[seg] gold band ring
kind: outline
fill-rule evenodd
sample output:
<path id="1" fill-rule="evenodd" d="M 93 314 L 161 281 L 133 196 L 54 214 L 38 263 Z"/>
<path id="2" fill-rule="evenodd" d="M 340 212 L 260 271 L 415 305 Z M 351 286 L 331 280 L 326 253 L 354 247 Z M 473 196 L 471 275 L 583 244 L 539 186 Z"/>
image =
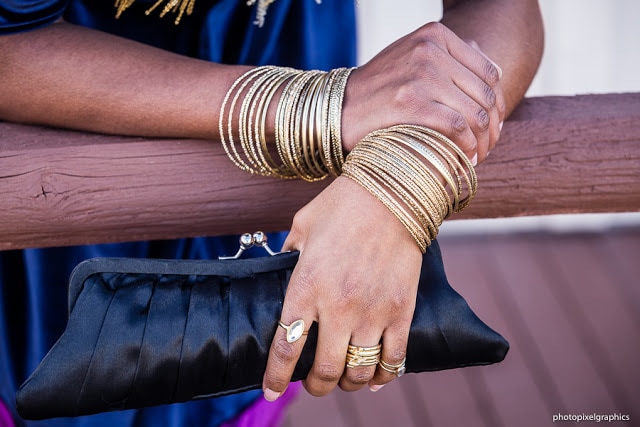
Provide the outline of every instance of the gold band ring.
<path id="1" fill-rule="evenodd" d="M 373 366 L 378 364 L 380 360 L 380 356 L 382 345 L 380 344 L 372 347 L 364 347 L 349 345 L 346 357 L 346 365 L 348 368 L 352 368 L 360 366 Z"/>
<path id="2" fill-rule="evenodd" d="M 400 363 L 396 364 L 390 364 L 381 359 L 380 360 L 379 364 L 382 369 L 388 372 L 396 375 L 397 377 L 401 377 L 406 371 L 405 363 L 407 362 L 405 357 Z"/>
<path id="3" fill-rule="evenodd" d="M 300 339 L 303 336 L 308 334 L 308 331 L 305 331 L 305 323 L 303 319 L 299 319 L 288 325 L 284 324 L 282 321 L 278 321 L 278 325 L 283 328 L 286 332 L 286 338 L 289 343 L 293 343 Z"/>

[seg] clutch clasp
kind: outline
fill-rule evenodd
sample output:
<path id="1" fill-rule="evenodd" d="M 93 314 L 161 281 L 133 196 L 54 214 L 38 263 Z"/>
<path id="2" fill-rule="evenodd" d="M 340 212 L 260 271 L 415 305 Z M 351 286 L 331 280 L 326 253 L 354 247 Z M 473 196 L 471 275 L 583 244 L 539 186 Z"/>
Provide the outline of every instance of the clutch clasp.
<path id="1" fill-rule="evenodd" d="M 254 246 L 258 246 L 263 248 L 270 256 L 278 255 L 283 252 L 274 252 L 268 245 L 268 239 L 265 233 L 261 231 L 257 231 L 252 234 L 250 233 L 245 233 L 240 236 L 239 241 L 240 246 L 236 254 L 232 256 L 221 256 L 217 259 L 222 260 L 227 260 L 238 259 L 242 254 L 246 250 Z"/>

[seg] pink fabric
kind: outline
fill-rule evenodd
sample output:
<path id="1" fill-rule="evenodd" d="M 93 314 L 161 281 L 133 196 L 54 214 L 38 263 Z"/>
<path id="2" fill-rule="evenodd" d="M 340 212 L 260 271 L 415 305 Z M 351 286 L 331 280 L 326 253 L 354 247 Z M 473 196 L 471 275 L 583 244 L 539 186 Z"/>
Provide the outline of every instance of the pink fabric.
<path id="1" fill-rule="evenodd" d="M 9 411 L 6 407 L 4 403 L 0 399 L 0 427 L 15 427 L 15 424 Z"/>
<path id="2" fill-rule="evenodd" d="M 237 417 L 230 421 L 223 424 L 221 427 L 278 427 L 283 420 L 287 408 L 300 391 L 302 387 L 300 383 L 291 383 L 283 395 L 274 402 L 270 402 L 261 397 Z"/>

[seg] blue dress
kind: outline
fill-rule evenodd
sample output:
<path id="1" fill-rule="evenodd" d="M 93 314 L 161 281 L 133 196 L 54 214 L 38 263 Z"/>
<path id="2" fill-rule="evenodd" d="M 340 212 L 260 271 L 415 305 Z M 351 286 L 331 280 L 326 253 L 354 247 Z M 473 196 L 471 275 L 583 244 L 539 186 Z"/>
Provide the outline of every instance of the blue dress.
<path id="1" fill-rule="evenodd" d="M 278 0 L 271 4 L 263 27 L 254 26 L 256 7 L 247 7 L 245 0 L 196 0 L 193 15 L 183 17 L 180 25 L 174 25 L 174 17 L 169 14 L 161 19 L 156 11 L 147 17 L 144 12 L 154 1 L 138 0 L 116 20 L 113 0 L 3 0 L 0 4 L 0 35 L 32 30 L 48 25 L 63 15 L 67 21 L 108 32 L 189 56 L 227 64 L 280 65 L 304 69 L 328 69 L 355 64 L 355 1 L 325 0 L 319 5 L 313 0 Z M 17 425 L 50 426 L 217 426 L 234 417 L 260 397 L 260 390 L 221 398 L 136 410 L 116 412 L 85 417 L 28 422 L 20 419 L 15 412 L 15 391 L 37 365 L 65 328 L 67 313 L 67 281 L 72 268 L 84 259 L 100 256 L 211 259 L 223 254 L 234 254 L 238 247 L 237 236 L 188 239 L 39 249 L 0 252 L 0 405 L 7 407 Z M 278 249 L 282 245 L 284 233 L 269 234 L 271 248 Z"/>

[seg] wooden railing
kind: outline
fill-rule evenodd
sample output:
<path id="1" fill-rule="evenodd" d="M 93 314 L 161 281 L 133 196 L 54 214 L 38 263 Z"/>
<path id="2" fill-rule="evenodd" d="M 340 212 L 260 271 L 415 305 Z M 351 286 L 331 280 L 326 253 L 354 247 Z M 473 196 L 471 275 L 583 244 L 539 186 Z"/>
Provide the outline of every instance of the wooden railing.
<path id="1" fill-rule="evenodd" d="M 24 248 L 227 234 L 260 228 L 266 231 L 288 229 L 295 212 L 328 184 L 285 181 L 253 176 L 239 170 L 228 160 L 220 144 L 211 141 L 131 138 L 90 134 L 0 122 L 0 250 Z M 640 93 L 564 97 L 526 98 L 504 125 L 500 142 L 487 161 L 477 168 L 481 188 L 472 206 L 453 218 L 486 218 L 563 213 L 640 211 Z"/>

